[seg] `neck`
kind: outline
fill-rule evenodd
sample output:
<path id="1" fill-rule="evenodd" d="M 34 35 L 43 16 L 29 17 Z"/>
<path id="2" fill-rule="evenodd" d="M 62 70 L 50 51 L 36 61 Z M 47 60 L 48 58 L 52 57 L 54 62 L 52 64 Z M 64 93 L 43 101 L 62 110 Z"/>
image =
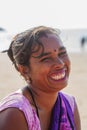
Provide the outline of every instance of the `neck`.
<path id="1" fill-rule="evenodd" d="M 56 101 L 58 94 L 58 92 L 54 93 L 47 93 L 40 90 L 36 91 L 37 90 L 32 90 L 32 91 L 34 98 L 35 101 L 38 108 L 38 109 L 46 111 L 51 111 Z"/>

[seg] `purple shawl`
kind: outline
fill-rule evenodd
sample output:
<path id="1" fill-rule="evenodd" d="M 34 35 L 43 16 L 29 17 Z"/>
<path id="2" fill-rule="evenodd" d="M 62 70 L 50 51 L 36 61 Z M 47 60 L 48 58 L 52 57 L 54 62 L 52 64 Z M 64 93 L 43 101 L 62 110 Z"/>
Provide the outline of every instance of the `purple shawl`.
<path id="1" fill-rule="evenodd" d="M 52 114 L 52 118 L 50 128 L 50 130 L 77 130 L 75 129 L 74 118 L 73 113 L 70 105 L 68 101 L 65 96 L 61 93 L 59 93 L 58 96 L 57 100 L 53 109 Z"/>

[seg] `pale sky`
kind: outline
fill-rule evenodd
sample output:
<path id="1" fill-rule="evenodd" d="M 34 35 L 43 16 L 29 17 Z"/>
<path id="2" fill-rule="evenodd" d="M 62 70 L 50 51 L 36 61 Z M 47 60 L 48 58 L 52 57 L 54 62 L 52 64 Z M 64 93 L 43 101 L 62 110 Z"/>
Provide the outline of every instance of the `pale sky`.
<path id="1" fill-rule="evenodd" d="M 82 28 L 86 28 L 87 30 L 87 0 L 0 0 L 0 27 L 2 27 L 8 30 L 8 31 L 19 32 L 23 30 L 25 30 L 31 27 L 40 25 L 44 25 L 53 27 L 61 29 Z"/>

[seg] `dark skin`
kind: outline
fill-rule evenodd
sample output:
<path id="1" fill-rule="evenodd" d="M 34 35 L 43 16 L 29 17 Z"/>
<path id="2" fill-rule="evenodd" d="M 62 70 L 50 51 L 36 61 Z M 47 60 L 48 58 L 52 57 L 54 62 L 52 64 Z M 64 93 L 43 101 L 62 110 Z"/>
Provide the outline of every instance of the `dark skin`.
<path id="1" fill-rule="evenodd" d="M 28 130 L 27 123 L 23 113 L 17 109 L 15 108 L 9 108 L 0 113 L 0 130 Z"/>
<path id="2" fill-rule="evenodd" d="M 18 65 L 18 68 L 22 76 L 26 79 L 27 76 L 32 81 L 30 85 L 31 88 L 38 108 L 39 116 L 40 120 L 41 130 L 48 130 L 50 125 L 51 115 L 52 109 L 54 105 L 57 98 L 58 92 L 59 91 L 67 86 L 70 70 L 70 61 L 67 54 L 66 50 L 61 41 L 57 36 L 52 34 L 48 34 L 48 38 L 44 37 L 43 37 L 40 39 L 44 46 L 45 52 L 44 50 L 44 54 L 42 57 L 36 58 L 34 57 L 39 55 L 41 51 L 40 50 L 36 53 L 32 54 L 31 58 L 30 59 L 30 66 L 26 67 L 24 66 Z M 20 110 L 13 108 L 9 108 L 0 113 L 0 130 L 28 130 L 27 124 L 24 115 Z M 75 122 L 76 126 L 76 130 L 81 130 L 80 125 L 80 120 L 78 111 L 77 106 L 76 106 L 74 114 Z M 22 89 L 22 91 L 23 95 L 28 99 L 34 109 L 36 110 L 29 92 L 28 92 L 26 87 Z"/>

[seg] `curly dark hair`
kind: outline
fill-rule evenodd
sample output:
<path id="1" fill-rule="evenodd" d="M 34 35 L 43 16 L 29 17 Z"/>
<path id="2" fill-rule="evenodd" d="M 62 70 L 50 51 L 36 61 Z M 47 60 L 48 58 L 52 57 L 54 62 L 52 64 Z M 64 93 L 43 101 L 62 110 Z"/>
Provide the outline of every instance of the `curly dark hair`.
<path id="1" fill-rule="evenodd" d="M 39 39 L 44 36 L 45 37 L 47 37 L 47 34 L 54 34 L 58 36 L 59 36 L 59 34 L 57 30 L 50 27 L 42 26 L 37 26 L 39 27 L 35 27 L 25 31 L 21 33 L 16 35 L 13 39 L 7 52 L 8 55 L 14 65 L 17 70 L 18 70 L 17 65 L 18 64 L 25 66 L 29 66 L 29 60 L 31 56 L 31 54 L 39 51 L 40 48 L 42 50 L 40 55 L 36 57 L 36 58 L 42 55 L 43 55 L 44 50 L 44 46 L 43 45 Z"/>

